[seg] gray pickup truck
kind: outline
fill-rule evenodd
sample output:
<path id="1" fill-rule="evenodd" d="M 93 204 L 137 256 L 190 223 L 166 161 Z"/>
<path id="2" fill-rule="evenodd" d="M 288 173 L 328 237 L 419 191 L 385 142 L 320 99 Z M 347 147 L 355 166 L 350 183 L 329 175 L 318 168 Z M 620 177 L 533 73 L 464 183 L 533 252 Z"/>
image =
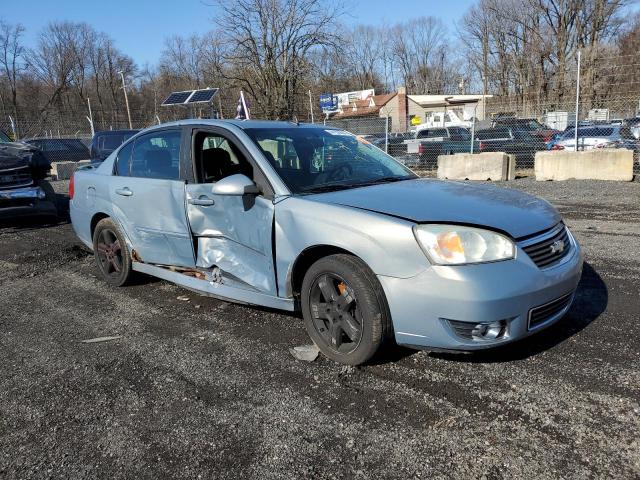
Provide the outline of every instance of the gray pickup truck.
<path id="1" fill-rule="evenodd" d="M 53 188 L 46 180 L 52 165 L 36 147 L 24 143 L 14 142 L 4 133 L 0 131 L 0 220 L 11 218 L 30 216 L 37 216 L 53 218 L 57 217 L 56 198 Z"/>
<path id="2" fill-rule="evenodd" d="M 423 129 L 417 131 L 414 138 L 405 142 L 407 146 L 407 154 L 418 155 L 421 163 L 436 162 L 438 156 L 457 153 L 472 153 L 472 146 L 471 135 L 468 129 L 461 127 L 435 127 L 431 128 Z M 480 147 L 478 141 L 473 141 L 473 153 L 480 152 Z"/>

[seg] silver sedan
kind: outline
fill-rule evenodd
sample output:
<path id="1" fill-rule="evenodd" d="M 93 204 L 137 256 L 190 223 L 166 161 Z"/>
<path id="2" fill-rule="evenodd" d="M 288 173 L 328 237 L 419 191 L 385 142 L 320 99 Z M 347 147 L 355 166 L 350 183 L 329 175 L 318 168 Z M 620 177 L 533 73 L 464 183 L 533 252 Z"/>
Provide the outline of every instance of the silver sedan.
<path id="1" fill-rule="evenodd" d="M 368 361 L 385 341 L 427 349 L 474 350 L 493 347 L 528 336 L 554 323 L 569 310 L 582 270 L 582 251 L 555 208 L 545 201 L 520 192 L 483 185 L 422 179 L 368 142 L 339 129 L 279 122 L 191 120 L 157 126 L 140 132 L 111 154 L 100 166 L 77 171 L 70 186 L 72 224 L 78 236 L 93 252 L 105 280 L 116 286 L 124 285 L 138 272 L 156 276 L 210 296 L 243 303 L 301 312 L 309 335 L 327 357 L 353 366 Z"/>

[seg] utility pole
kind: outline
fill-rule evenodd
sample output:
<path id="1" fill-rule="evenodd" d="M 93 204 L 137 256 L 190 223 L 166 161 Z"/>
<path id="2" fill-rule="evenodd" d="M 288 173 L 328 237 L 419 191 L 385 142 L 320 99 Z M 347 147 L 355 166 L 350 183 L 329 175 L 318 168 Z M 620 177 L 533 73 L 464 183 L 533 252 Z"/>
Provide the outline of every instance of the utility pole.
<path id="1" fill-rule="evenodd" d="M 314 121 L 313 105 L 312 100 L 311 91 L 309 88 L 308 92 L 310 109 L 311 118 L 311 122 L 313 125 Z"/>
<path id="2" fill-rule="evenodd" d="M 575 120 L 575 129 L 574 133 L 575 143 L 574 151 L 578 152 L 578 114 L 579 108 L 580 86 L 580 79 L 581 57 L 581 52 L 582 51 L 578 50 L 577 57 L 577 78 L 576 97 Z"/>
<path id="3" fill-rule="evenodd" d="M 125 100 L 127 112 L 128 117 L 129 129 L 132 129 L 132 124 L 129 105 L 124 74 L 122 70 L 118 72 L 120 74 L 122 82 L 122 86 L 124 93 Z"/>
<path id="4" fill-rule="evenodd" d="M 91 132 L 92 138 L 95 134 L 95 133 L 92 115 L 91 107 L 90 103 L 90 99 L 91 98 L 87 97 L 87 101 L 88 107 L 89 116 L 87 118 L 90 125 Z"/>

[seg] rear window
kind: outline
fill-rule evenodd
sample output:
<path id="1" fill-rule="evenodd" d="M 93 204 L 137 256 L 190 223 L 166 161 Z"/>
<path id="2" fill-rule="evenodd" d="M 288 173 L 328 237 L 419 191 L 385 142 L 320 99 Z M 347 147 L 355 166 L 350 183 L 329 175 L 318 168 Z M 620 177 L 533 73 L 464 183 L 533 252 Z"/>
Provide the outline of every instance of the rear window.
<path id="1" fill-rule="evenodd" d="M 124 135 L 107 135 L 100 137 L 98 143 L 98 147 L 102 150 L 107 150 L 114 151 L 117 147 L 123 143 L 125 139 Z"/>
<path id="2" fill-rule="evenodd" d="M 481 130 L 476 133 L 476 137 L 480 140 L 484 140 L 503 139 L 510 138 L 510 133 L 508 129 L 504 128 L 495 128 L 497 129 L 485 130 Z"/>
<path id="3" fill-rule="evenodd" d="M 608 137 L 614 134 L 614 128 L 610 127 L 591 127 L 587 128 L 578 128 L 578 137 Z M 573 129 L 569 129 L 564 133 L 563 138 L 573 138 L 575 134 L 575 130 Z"/>
<path id="4" fill-rule="evenodd" d="M 40 139 L 38 140 L 33 140 L 29 142 L 36 146 L 45 152 L 68 152 L 72 151 L 79 152 L 83 152 L 87 151 L 87 147 L 79 140 L 75 139 Z"/>
<path id="5" fill-rule="evenodd" d="M 0 143 L 6 143 L 11 141 L 7 135 L 4 132 L 0 131 Z"/>
<path id="6" fill-rule="evenodd" d="M 452 139 L 468 139 L 472 138 L 470 133 L 467 129 L 460 127 L 453 127 L 449 128 L 449 133 Z"/>

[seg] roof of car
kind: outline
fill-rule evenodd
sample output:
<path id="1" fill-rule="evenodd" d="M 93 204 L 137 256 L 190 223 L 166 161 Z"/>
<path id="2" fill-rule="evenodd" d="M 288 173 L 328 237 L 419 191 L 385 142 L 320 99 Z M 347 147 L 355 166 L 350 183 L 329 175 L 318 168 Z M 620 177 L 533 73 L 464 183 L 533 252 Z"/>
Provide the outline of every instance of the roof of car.
<path id="1" fill-rule="evenodd" d="M 307 128 L 334 128 L 329 126 L 325 126 L 321 124 L 313 124 L 284 121 L 255 120 L 217 119 L 186 119 L 167 123 L 160 124 L 150 128 L 160 128 L 168 126 L 197 125 L 226 126 L 230 124 L 243 129 L 255 129 L 290 128 L 294 127 Z"/>
<path id="2" fill-rule="evenodd" d="M 113 134 L 114 135 L 126 133 L 136 133 L 140 131 L 141 130 L 135 129 L 121 129 L 119 130 L 111 130 L 99 131 L 95 132 L 95 135 L 109 135 Z"/>

